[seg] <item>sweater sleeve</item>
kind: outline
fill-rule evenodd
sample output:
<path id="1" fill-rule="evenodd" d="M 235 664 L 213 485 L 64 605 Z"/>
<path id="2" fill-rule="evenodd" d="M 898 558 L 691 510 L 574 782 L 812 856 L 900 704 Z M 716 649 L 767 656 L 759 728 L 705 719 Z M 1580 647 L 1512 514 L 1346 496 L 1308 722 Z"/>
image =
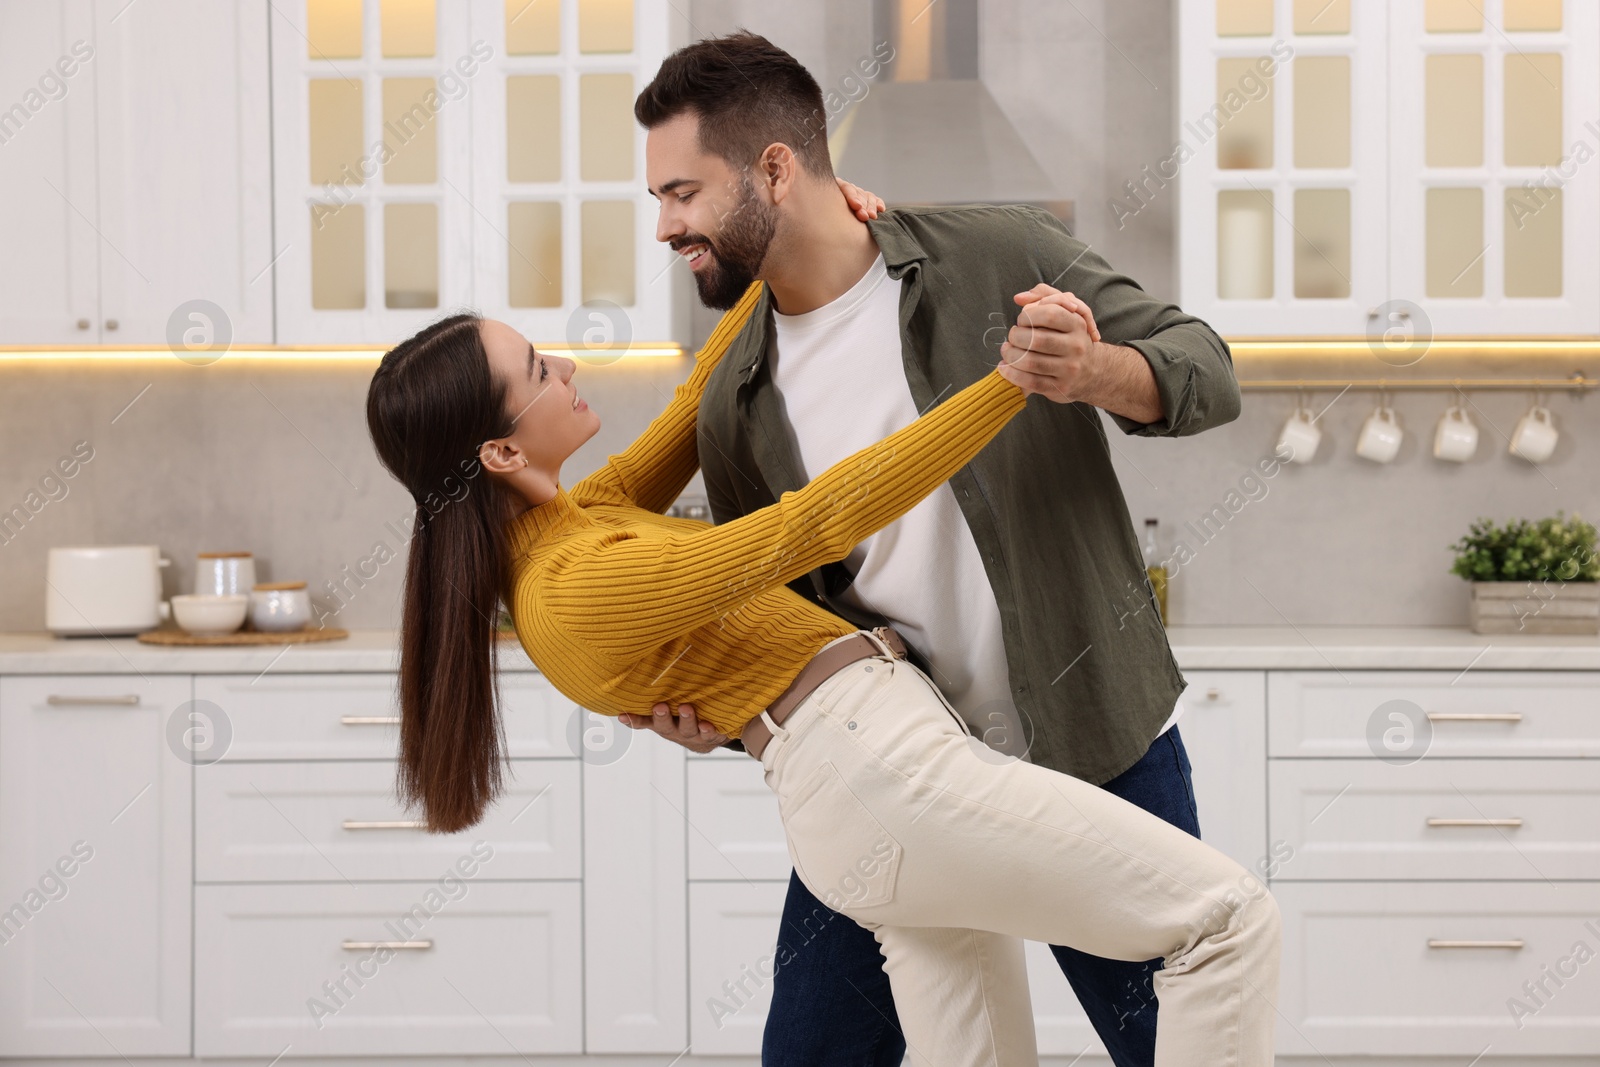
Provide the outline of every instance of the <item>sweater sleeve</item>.
<path id="1" fill-rule="evenodd" d="M 580 505 L 599 503 L 626 503 L 657 513 L 663 512 L 681 493 L 698 468 L 696 432 L 698 408 L 707 380 L 748 320 L 762 290 L 760 281 L 752 284 L 738 303 L 726 312 L 700 352 L 690 377 L 677 387 L 669 404 L 623 452 L 609 456 L 606 464 L 574 485 L 568 493 Z"/>
<path id="2" fill-rule="evenodd" d="M 887 438 L 840 461 L 799 490 L 784 493 L 776 503 L 721 525 L 666 537 L 637 538 L 622 530 L 608 531 L 603 539 L 577 538 L 568 550 L 556 552 L 537 580 L 536 596 L 548 619 L 598 651 L 621 657 L 645 652 L 708 623 L 733 616 L 756 595 L 789 582 L 824 563 L 844 558 L 858 542 L 898 519 L 970 461 L 1025 405 L 1025 393 L 993 371 Z"/>

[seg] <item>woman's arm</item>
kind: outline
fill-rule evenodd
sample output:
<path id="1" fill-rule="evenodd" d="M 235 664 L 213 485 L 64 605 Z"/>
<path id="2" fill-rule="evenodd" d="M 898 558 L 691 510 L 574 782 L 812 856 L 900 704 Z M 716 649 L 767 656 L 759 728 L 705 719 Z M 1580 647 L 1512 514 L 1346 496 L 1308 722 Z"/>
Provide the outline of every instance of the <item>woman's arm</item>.
<path id="1" fill-rule="evenodd" d="M 758 300 L 762 283 L 753 283 L 738 303 L 723 316 L 714 332 L 697 355 L 695 367 L 688 380 L 678 386 L 668 406 L 625 451 L 609 457 L 605 465 L 570 488 L 569 495 L 577 504 L 624 503 L 659 513 L 665 510 L 681 493 L 698 468 L 696 437 L 697 413 L 706 382 L 736 336 L 741 332 Z"/>
<path id="2" fill-rule="evenodd" d="M 1026 393 L 995 370 L 887 438 L 844 459 L 797 491 L 785 492 L 777 503 L 722 525 L 668 538 L 637 539 L 618 532 L 603 544 L 581 538 L 542 569 L 532 590 L 542 614 L 600 652 L 623 657 L 651 649 L 705 624 L 736 615 L 756 594 L 786 583 L 824 563 L 844 558 L 856 544 L 900 517 L 972 459 L 1025 404 Z"/>

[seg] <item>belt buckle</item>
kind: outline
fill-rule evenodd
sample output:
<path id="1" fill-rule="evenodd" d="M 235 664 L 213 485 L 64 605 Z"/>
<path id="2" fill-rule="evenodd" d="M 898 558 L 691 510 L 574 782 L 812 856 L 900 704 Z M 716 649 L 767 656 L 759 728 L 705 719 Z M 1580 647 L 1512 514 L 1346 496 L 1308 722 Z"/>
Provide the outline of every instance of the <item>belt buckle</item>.
<path id="1" fill-rule="evenodd" d="M 902 659 L 907 658 L 904 643 L 899 634 L 890 626 L 879 626 L 870 631 L 887 646 L 895 658 Z"/>

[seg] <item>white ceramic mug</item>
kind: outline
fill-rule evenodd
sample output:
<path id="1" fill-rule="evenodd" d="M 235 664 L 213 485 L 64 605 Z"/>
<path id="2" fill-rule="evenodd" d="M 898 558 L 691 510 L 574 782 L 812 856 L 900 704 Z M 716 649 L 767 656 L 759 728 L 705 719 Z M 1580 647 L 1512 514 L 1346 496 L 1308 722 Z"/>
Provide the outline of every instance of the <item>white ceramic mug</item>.
<path id="1" fill-rule="evenodd" d="M 1315 417 L 1307 407 L 1299 407 L 1286 420 L 1278 441 L 1278 453 L 1289 450 L 1289 461 L 1303 464 L 1311 461 L 1321 440 L 1322 432 L 1315 424 Z"/>
<path id="2" fill-rule="evenodd" d="M 200 553 L 197 559 L 194 591 L 196 595 L 222 596 L 243 595 L 248 596 L 256 582 L 254 559 L 250 552 L 218 552 L 214 553 Z"/>
<path id="3" fill-rule="evenodd" d="M 1532 463 L 1540 463 L 1551 458 L 1560 435 L 1555 426 L 1552 414 L 1544 406 L 1536 405 L 1521 417 L 1511 437 L 1509 449 L 1511 453 Z"/>
<path id="4" fill-rule="evenodd" d="M 1398 453 L 1404 435 L 1397 416 L 1391 407 L 1381 406 L 1373 411 L 1364 422 L 1356 447 L 1357 454 L 1376 463 L 1387 463 L 1392 461 Z"/>
<path id="5" fill-rule="evenodd" d="M 1439 459 L 1462 463 L 1470 459 L 1476 451 L 1479 435 L 1478 428 L 1460 405 L 1452 405 L 1445 412 L 1437 424 L 1433 448 L 1434 455 Z"/>

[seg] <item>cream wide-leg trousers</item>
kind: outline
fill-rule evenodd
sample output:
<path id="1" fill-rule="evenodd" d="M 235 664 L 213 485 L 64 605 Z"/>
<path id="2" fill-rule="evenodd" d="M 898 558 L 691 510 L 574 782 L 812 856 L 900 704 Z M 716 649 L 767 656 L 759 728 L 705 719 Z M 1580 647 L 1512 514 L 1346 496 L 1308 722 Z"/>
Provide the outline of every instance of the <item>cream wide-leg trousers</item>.
<path id="1" fill-rule="evenodd" d="M 836 671 L 790 713 L 761 754 L 766 780 L 777 796 L 793 862 L 801 881 L 824 903 L 873 931 L 882 948 L 911 1063 L 924 1067 L 1037 1065 L 1036 1039 L 1021 942 L 1025 938 L 1128 961 L 1164 958 L 1153 982 L 1158 1004 L 1157 1067 L 1222 1067 L 1272 1064 L 1281 925 L 1277 905 L 1260 881 L 1222 853 L 1131 803 L 1073 777 L 996 753 L 974 737 L 924 673 L 885 651 Z"/>

